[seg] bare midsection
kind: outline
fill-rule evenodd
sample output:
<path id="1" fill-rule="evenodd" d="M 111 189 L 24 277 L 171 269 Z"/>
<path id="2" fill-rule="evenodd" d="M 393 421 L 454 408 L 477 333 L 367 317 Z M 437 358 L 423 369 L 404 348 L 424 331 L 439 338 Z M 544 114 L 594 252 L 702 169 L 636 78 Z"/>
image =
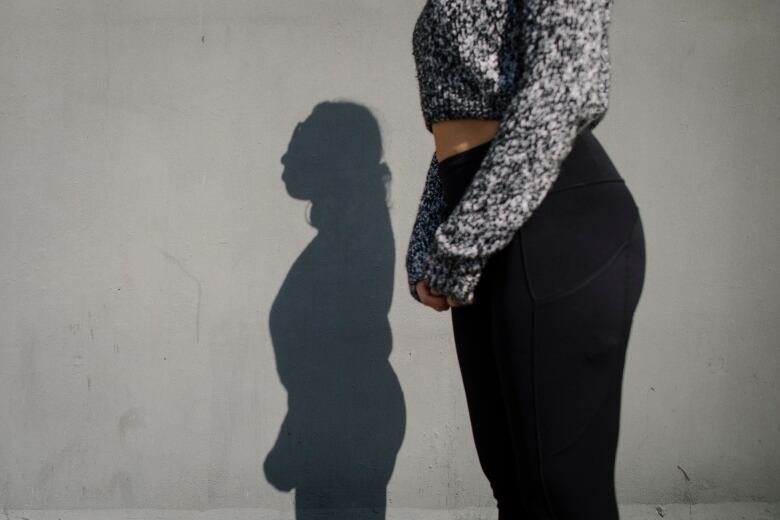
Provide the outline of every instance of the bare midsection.
<path id="1" fill-rule="evenodd" d="M 437 160 L 442 161 L 446 158 L 484 143 L 493 138 L 499 126 L 499 120 L 471 119 L 454 119 L 435 123 L 431 125 L 435 143 Z"/>

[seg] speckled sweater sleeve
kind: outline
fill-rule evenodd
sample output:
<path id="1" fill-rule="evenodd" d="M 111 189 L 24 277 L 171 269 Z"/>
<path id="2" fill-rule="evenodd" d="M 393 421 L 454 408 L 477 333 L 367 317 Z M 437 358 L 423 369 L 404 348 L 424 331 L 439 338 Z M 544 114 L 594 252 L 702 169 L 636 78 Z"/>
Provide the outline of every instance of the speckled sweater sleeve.
<path id="1" fill-rule="evenodd" d="M 500 126 L 480 167 L 462 198 L 450 215 L 437 226 L 422 265 L 420 276 L 428 280 L 431 287 L 463 304 L 470 298 L 489 256 L 507 245 L 515 233 L 542 201 L 558 175 L 560 165 L 571 149 L 576 135 L 586 127 L 594 128 L 602 119 L 607 109 L 610 78 L 607 32 L 612 0 L 523 0 L 521 4 L 523 59 L 523 75 L 517 91 L 501 119 Z"/>
<path id="2" fill-rule="evenodd" d="M 406 267 L 409 289 L 412 297 L 419 301 L 420 299 L 416 292 L 415 285 L 422 277 L 423 264 L 432 242 L 435 231 L 444 219 L 446 205 L 444 201 L 441 183 L 438 174 L 438 163 L 435 152 L 433 153 L 426 176 L 421 197 L 419 201 L 416 215 L 409 241 L 406 256 Z"/>

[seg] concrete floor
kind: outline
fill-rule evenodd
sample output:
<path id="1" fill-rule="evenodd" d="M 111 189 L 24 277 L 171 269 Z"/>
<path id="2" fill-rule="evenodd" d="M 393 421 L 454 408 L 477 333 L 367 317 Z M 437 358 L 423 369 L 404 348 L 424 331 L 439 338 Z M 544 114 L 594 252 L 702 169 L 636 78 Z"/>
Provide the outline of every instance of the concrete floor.
<path id="1" fill-rule="evenodd" d="M 295 520 L 294 511 L 282 512 L 263 509 L 244 508 L 246 509 L 217 509 L 204 511 L 184 510 L 119 509 L 99 510 L 3 510 L 0 514 L 0 520 Z M 621 520 L 730 520 L 780 520 L 780 503 L 742 503 L 697 504 L 639 505 L 620 505 Z M 495 511 L 480 509 L 442 510 L 430 510 L 394 508 L 387 511 L 386 520 L 492 520 L 496 518 Z M 338 520 L 339 514 L 322 516 Z"/>

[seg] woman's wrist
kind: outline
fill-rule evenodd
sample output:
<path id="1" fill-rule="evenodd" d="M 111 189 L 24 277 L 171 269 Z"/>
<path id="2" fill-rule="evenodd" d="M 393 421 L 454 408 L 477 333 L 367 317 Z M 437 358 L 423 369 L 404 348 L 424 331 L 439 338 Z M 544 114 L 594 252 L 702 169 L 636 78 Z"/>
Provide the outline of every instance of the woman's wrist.
<path id="1" fill-rule="evenodd" d="M 448 256 L 440 252 L 434 242 L 423 265 L 422 274 L 423 278 L 427 280 L 430 288 L 435 293 L 450 297 L 457 303 L 463 305 L 467 304 L 473 299 L 474 291 L 479 280 L 486 260 L 480 257 L 474 258 L 468 258 L 452 256 Z"/>

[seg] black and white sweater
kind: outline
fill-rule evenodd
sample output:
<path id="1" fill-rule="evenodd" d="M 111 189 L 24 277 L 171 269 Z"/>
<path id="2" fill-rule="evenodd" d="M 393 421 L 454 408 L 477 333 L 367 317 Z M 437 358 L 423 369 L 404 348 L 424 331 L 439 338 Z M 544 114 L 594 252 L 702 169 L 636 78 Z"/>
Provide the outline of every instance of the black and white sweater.
<path id="1" fill-rule="evenodd" d="M 607 112 L 610 77 L 608 30 L 612 0 L 427 0 L 414 28 L 412 40 L 424 124 L 429 131 L 433 122 L 459 118 L 500 119 L 500 124 L 485 157 L 466 192 L 452 212 L 446 217 L 436 154 L 431 159 L 408 246 L 406 264 L 410 293 L 419 301 L 414 285 L 421 279 L 427 279 L 431 287 L 463 304 L 468 301 L 491 254 L 505 247 L 543 199 L 559 173 L 560 164 L 572 148 L 575 137 L 583 128 L 595 128 Z"/>

